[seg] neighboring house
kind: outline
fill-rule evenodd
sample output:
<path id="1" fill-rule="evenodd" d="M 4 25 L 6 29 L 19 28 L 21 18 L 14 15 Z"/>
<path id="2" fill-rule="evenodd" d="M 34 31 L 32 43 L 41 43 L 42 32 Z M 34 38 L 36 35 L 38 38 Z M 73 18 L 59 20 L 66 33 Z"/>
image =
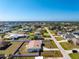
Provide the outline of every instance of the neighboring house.
<path id="1" fill-rule="evenodd" d="M 11 28 L 9 27 L 0 27 L 0 33 L 4 33 L 12 31 L 11 30 Z"/>
<path id="2" fill-rule="evenodd" d="M 65 33 L 67 34 L 63 34 L 63 38 L 67 40 L 69 40 L 73 38 L 75 38 L 75 36 L 71 33 Z"/>
<path id="3" fill-rule="evenodd" d="M 42 44 L 42 40 L 33 40 L 29 42 L 28 47 L 26 45 L 26 48 L 28 48 L 28 52 L 39 52 L 41 49 Z"/>
<path id="4" fill-rule="evenodd" d="M 34 36 L 35 40 L 43 40 L 43 37 L 40 32 L 35 32 L 35 35 Z"/>
<path id="5" fill-rule="evenodd" d="M 34 33 L 36 34 L 34 35 L 40 35 L 42 34 L 38 31 Z"/>
<path id="6" fill-rule="evenodd" d="M 32 28 L 28 26 L 25 26 L 22 31 L 27 32 L 31 32 L 32 30 Z"/>
<path id="7" fill-rule="evenodd" d="M 75 32 L 71 33 L 77 38 L 79 38 L 79 31 L 77 31 Z"/>
<path id="8" fill-rule="evenodd" d="M 66 33 L 68 34 L 64 34 L 63 37 L 64 39 L 68 40 L 72 40 L 74 44 L 75 45 L 79 45 L 79 38 L 77 38 L 71 33 Z"/>
<path id="9" fill-rule="evenodd" d="M 59 32 L 58 30 L 57 35 L 62 35 L 63 34 L 60 30 Z"/>
<path id="10" fill-rule="evenodd" d="M 0 30 L 0 34 L 4 34 L 3 30 Z"/>
<path id="11" fill-rule="evenodd" d="M 10 45 L 12 44 L 9 42 L 3 41 L 5 40 L 0 40 L 0 48 L 1 50 L 6 48 Z"/>
<path id="12" fill-rule="evenodd" d="M 25 38 L 26 37 L 27 39 L 28 35 L 24 34 L 15 34 L 11 33 L 6 36 L 4 37 L 7 38 L 12 38 L 14 40 L 18 38 Z"/>
<path id="13" fill-rule="evenodd" d="M 39 28 L 35 31 L 40 32 L 42 31 L 42 28 Z"/>

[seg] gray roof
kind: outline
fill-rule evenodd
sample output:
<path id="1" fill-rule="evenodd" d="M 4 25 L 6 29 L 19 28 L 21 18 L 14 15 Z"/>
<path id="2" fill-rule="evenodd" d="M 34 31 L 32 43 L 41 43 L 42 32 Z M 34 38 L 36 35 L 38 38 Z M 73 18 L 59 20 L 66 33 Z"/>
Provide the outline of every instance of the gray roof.
<path id="1" fill-rule="evenodd" d="M 69 33 L 70 34 L 65 34 L 65 37 L 68 38 L 75 38 L 75 36 L 73 34 Z"/>

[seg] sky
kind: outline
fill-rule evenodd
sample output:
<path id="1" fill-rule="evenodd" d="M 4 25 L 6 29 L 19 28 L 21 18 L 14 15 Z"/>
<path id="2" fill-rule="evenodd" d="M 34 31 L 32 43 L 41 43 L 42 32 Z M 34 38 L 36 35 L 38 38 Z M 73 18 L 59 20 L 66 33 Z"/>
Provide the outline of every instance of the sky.
<path id="1" fill-rule="evenodd" d="M 0 21 L 79 21 L 79 0 L 0 0 Z"/>

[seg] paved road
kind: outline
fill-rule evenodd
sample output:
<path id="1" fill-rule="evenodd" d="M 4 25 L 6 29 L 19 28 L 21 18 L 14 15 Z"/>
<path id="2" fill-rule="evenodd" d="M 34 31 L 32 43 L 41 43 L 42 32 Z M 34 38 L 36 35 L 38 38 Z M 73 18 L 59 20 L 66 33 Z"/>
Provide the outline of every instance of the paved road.
<path id="1" fill-rule="evenodd" d="M 52 39 L 55 43 L 61 52 L 63 56 L 63 59 L 71 59 L 69 55 L 67 53 L 61 46 L 57 40 L 55 38 L 50 32 L 48 29 L 48 28 L 45 27 L 45 28 L 51 37 Z"/>

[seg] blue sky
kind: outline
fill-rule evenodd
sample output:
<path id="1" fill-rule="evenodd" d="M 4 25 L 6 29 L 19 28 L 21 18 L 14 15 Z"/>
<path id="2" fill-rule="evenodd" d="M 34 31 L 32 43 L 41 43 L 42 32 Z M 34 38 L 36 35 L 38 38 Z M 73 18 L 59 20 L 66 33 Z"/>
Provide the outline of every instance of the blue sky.
<path id="1" fill-rule="evenodd" d="M 79 19 L 79 0 L 0 0 L 0 21 L 38 21 L 36 20 L 40 21 L 44 20 L 45 21 L 76 21 L 74 20 L 78 21 Z"/>

